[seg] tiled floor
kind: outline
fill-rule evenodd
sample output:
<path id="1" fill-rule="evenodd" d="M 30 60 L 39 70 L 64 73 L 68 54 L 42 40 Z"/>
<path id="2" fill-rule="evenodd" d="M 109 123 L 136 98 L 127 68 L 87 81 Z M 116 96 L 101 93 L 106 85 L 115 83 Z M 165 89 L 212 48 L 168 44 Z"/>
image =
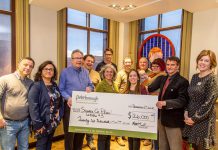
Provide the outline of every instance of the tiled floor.
<path id="1" fill-rule="evenodd" d="M 125 146 L 119 146 L 116 141 L 111 141 L 111 150 L 128 150 L 128 141 L 126 140 L 124 140 L 125 144 Z M 54 142 L 52 145 L 52 150 L 64 150 L 64 141 L 62 140 L 60 141 Z M 141 141 L 141 149 L 139 150 L 151 150 L 151 146 L 143 146 L 143 141 Z M 96 145 L 97 148 L 97 140 L 96 142 L 97 136 L 95 136 L 94 144 Z M 88 146 L 86 146 L 82 149 L 85 150 L 90 150 Z M 84 144 L 86 144 L 86 140 L 84 140 Z M 36 148 L 33 148 L 29 150 L 33 150 Z"/>

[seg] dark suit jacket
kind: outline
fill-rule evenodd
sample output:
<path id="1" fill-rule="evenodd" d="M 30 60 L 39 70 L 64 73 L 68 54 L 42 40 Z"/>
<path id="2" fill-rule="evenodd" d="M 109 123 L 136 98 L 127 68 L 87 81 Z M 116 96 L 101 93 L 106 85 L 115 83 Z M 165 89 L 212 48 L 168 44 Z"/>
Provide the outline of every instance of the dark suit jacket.
<path id="1" fill-rule="evenodd" d="M 166 107 L 162 107 L 164 108 L 160 110 L 160 117 L 162 125 L 169 127 L 184 127 L 184 109 L 187 105 L 189 100 L 187 89 L 189 85 L 189 84 L 188 80 L 181 76 L 180 75 L 178 72 L 171 77 L 170 82 L 163 96 L 162 100 L 166 101 Z M 162 91 L 165 83 L 168 77 L 169 76 L 160 76 L 148 87 L 148 91 L 151 92 L 156 90 L 160 88 L 160 92 L 158 98 L 159 102 L 161 99 Z"/>
<path id="2" fill-rule="evenodd" d="M 28 94 L 29 110 L 33 126 L 33 130 L 37 130 L 43 127 L 43 125 L 49 124 L 50 116 L 50 98 L 48 94 L 48 91 L 43 81 L 37 81 L 39 82 L 34 82 L 34 83 L 30 89 L 29 93 Z M 64 110 L 64 106 L 63 101 L 61 96 L 61 99 L 59 113 L 61 119 L 63 116 Z M 54 82 L 53 81 L 53 85 L 57 87 L 58 90 L 58 88 L 57 84 Z M 59 92 L 60 94 L 60 91 Z"/>

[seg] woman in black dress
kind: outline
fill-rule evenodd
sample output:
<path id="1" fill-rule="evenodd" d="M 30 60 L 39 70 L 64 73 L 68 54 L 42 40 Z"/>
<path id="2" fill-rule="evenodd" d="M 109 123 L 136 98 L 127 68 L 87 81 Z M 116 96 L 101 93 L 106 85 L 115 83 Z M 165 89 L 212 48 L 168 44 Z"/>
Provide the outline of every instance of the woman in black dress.
<path id="1" fill-rule="evenodd" d="M 184 119 L 186 125 L 183 132 L 184 137 L 188 138 L 188 142 L 192 144 L 195 150 L 207 150 L 212 148 L 215 144 L 215 124 L 216 120 L 215 103 L 217 99 L 218 95 L 218 90 L 216 78 L 213 73 L 213 69 L 217 66 L 216 57 L 213 51 L 207 50 L 203 50 L 198 56 L 196 60 L 197 66 L 199 73 L 193 75 L 190 85 L 188 89 L 190 100 L 187 109 L 184 114 L 185 120 Z"/>

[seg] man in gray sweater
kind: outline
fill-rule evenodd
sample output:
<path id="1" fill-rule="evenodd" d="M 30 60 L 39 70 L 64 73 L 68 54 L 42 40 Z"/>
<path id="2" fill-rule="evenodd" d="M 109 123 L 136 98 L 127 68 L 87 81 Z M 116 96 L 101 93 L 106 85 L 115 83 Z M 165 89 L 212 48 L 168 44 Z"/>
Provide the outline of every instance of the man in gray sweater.
<path id="1" fill-rule="evenodd" d="M 31 72 L 35 64 L 34 60 L 33 59 L 29 57 L 24 57 L 18 64 L 17 70 L 14 73 L 0 77 L 0 149 L 5 150 L 14 150 L 16 141 L 17 138 L 17 141 L 18 149 L 27 150 L 28 150 L 29 125 L 29 119 L 28 102 L 27 97 L 28 91 L 33 81 L 27 77 Z"/>

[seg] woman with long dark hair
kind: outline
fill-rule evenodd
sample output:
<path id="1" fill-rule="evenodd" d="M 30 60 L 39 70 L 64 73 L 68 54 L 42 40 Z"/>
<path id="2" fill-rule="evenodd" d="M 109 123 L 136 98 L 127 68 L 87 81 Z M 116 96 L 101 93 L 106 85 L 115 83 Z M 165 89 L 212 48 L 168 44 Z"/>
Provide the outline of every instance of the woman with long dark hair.
<path id="1" fill-rule="evenodd" d="M 128 75 L 127 80 L 127 89 L 126 94 L 147 94 L 146 90 L 144 86 L 140 86 L 140 76 L 136 69 L 131 69 Z M 139 150 L 140 148 L 140 138 L 136 138 L 128 137 L 129 146 L 129 150 Z"/>
<path id="2" fill-rule="evenodd" d="M 57 75 L 57 70 L 55 66 L 52 61 L 45 61 L 40 65 L 36 74 L 34 80 L 35 81 L 29 92 L 28 96 L 29 104 L 29 109 L 32 122 L 33 128 L 35 134 L 35 138 L 37 139 L 36 145 L 36 149 L 39 150 L 51 150 L 52 140 L 55 130 L 60 123 L 61 119 L 63 116 L 63 100 L 61 94 L 57 85 L 55 82 Z"/>

